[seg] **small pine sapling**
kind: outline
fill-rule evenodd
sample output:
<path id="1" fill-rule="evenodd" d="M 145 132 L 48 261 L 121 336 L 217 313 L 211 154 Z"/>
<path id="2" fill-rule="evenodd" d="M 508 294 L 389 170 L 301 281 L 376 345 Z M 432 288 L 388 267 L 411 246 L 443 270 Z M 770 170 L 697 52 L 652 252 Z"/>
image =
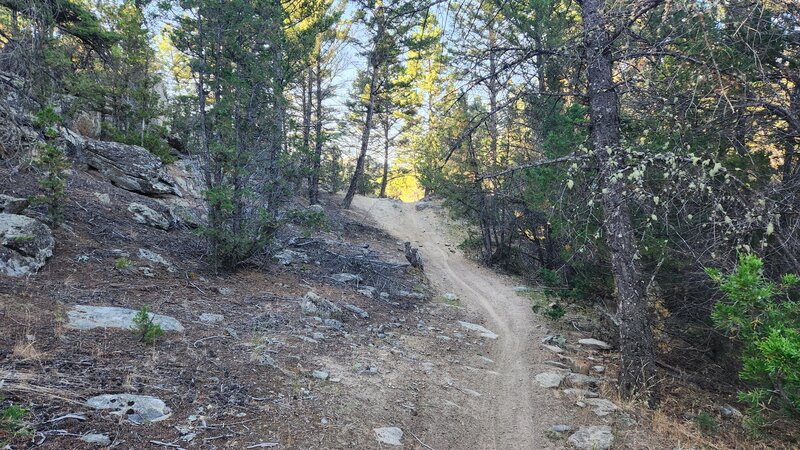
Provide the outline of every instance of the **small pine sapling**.
<path id="1" fill-rule="evenodd" d="M 160 325 L 153 322 L 153 317 L 149 312 L 147 306 L 143 306 L 133 318 L 134 327 L 133 328 L 140 337 L 139 341 L 149 345 L 155 345 L 158 338 L 162 336 L 164 332 Z"/>

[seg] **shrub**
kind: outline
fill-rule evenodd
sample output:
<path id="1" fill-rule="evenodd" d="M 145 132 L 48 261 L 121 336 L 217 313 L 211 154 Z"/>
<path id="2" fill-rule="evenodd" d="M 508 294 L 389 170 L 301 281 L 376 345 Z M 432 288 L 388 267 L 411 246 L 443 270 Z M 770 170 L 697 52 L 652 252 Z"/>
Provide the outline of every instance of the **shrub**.
<path id="1" fill-rule="evenodd" d="M 37 203 L 45 205 L 47 209 L 48 217 L 54 226 L 58 226 L 63 222 L 64 216 L 64 204 L 66 200 L 66 185 L 64 179 L 63 171 L 69 167 L 68 161 L 65 157 L 61 149 L 51 144 L 44 144 L 38 158 L 34 164 L 43 170 L 37 182 L 43 193 L 32 198 L 33 203 Z"/>
<path id="2" fill-rule="evenodd" d="M 763 260 L 753 255 L 741 255 L 736 268 L 731 274 L 724 275 L 717 269 L 706 269 L 706 273 L 719 285 L 726 296 L 726 300 L 716 303 L 712 313 L 712 320 L 717 327 L 742 346 L 740 379 L 753 383 L 752 389 L 738 393 L 740 400 L 748 404 L 751 424 L 757 426 L 763 424 L 763 412 L 773 410 L 779 406 L 792 413 L 800 413 L 800 304 L 790 297 L 789 291 L 800 279 L 796 274 L 784 275 L 779 283 L 772 282 L 763 275 Z"/>
<path id="3" fill-rule="evenodd" d="M 164 332 L 159 324 L 153 323 L 153 319 L 148 310 L 147 306 L 143 306 L 133 318 L 134 329 L 140 336 L 140 341 L 150 345 L 154 345 L 159 337 L 163 335 Z"/>
<path id="4" fill-rule="evenodd" d="M 7 406 L 0 408 L 0 444 L 5 443 L 6 439 L 14 438 L 21 435 L 25 435 L 31 433 L 23 418 L 27 415 L 28 410 L 18 405 L 11 404 Z"/>
<path id="5" fill-rule="evenodd" d="M 54 110 L 51 106 L 47 106 L 36 113 L 33 123 L 36 128 L 41 128 L 45 136 L 49 139 L 53 139 L 58 136 L 58 132 L 55 126 L 62 123 L 63 119 Z"/>
<path id="6" fill-rule="evenodd" d="M 693 418 L 696 425 L 703 433 L 708 434 L 716 434 L 719 429 L 719 422 L 711 415 L 707 412 L 703 411 Z"/>

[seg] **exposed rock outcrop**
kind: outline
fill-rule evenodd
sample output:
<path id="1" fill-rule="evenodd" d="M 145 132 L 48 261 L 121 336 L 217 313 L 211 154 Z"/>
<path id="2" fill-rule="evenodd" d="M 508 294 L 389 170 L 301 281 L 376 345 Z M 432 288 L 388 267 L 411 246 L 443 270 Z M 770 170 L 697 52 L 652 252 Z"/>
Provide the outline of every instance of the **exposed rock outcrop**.
<path id="1" fill-rule="evenodd" d="M 2 194 L 0 194 L 0 213 L 13 214 L 19 214 L 29 206 L 29 200 L 22 198 L 18 198 Z"/>
<path id="2" fill-rule="evenodd" d="M 76 146 L 79 159 L 91 168 L 98 170 L 101 174 L 115 185 L 123 189 L 151 196 L 180 195 L 172 178 L 167 173 L 160 159 L 142 147 L 92 139 L 84 139 L 69 131 L 63 134 L 68 137 L 72 146 Z"/>
<path id="3" fill-rule="evenodd" d="M 45 263 L 48 258 L 52 256 L 55 243 L 50 229 L 47 225 L 35 219 L 21 215 L 0 213 L 0 274 L 11 276 L 23 276 L 38 271 Z"/>

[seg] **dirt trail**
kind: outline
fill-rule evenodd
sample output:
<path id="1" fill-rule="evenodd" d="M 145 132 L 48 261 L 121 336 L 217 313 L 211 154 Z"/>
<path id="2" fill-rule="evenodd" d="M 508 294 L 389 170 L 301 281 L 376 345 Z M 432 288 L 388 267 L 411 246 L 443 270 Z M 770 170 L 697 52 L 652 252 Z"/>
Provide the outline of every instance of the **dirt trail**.
<path id="1" fill-rule="evenodd" d="M 532 376 L 546 368 L 541 362 L 553 356 L 538 346 L 547 329 L 531 310 L 529 300 L 515 292 L 512 279 L 498 274 L 467 259 L 458 252 L 449 251 L 458 244 L 447 233 L 442 218 L 431 208 L 418 212 L 413 204 L 403 204 L 394 201 L 359 197 L 355 200 L 356 213 L 367 215 L 392 235 L 420 247 L 425 263 L 425 273 L 439 293 L 452 292 L 458 295 L 465 307 L 485 319 L 485 326 L 500 336 L 491 346 L 490 357 L 495 361 L 490 374 L 475 374 L 470 382 L 475 384 L 482 394 L 476 401 L 475 412 L 470 422 L 478 426 L 465 430 L 449 430 L 454 424 L 436 424 L 431 429 L 438 429 L 447 434 L 447 438 L 435 440 L 448 444 L 448 448 L 513 449 L 560 448 L 543 435 L 552 424 L 561 423 L 570 415 L 561 402 L 536 384 Z"/>

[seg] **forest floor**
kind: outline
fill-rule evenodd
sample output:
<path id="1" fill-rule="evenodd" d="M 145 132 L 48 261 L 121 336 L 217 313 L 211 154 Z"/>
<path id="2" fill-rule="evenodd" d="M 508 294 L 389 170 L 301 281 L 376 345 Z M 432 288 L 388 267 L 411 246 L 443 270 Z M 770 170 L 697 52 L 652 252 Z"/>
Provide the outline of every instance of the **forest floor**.
<path id="1" fill-rule="evenodd" d="M 0 448 L 85 449 L 224 449 L 270 448 L 305 449 L 552 449 L 569 447 L 568 437 L 584 426 L 607 426 L 614 434 L 613 448 L 685 448 L 681 443 L 698 441 L 674 420 L 655 422 L 635 405 L 623 404 L 614 398 L 616 352 L 577 345 L 577 339 L 595 337 L 582 319 L 554 322 L 532 313 L 531 301 L 542 296 L 535 290 L 518 288 L 519 281 L 480 266 L 463 256 L 458 248 L 465 227 L 449 221 L 440 205 L 425 208 L 396 201 L 357 198 L 353 211 L 341 212 L 336 196 L 324 199 L 328 228 L 314 232 L 289 225 L 279 237 L 280 250 L 292 249 L 294 262 L 265 262 L 246 266 L 231 275 L 209 271 L 201 239 L 187 229 L 160 230 L 137 223 L 126 208 L 135 201 L 163 211 L 161 201 L 118 189 L 91 172 L 76 170 L 70 178 L 66 224 L 54 230 L 55 254 L 37 274 L 22 278 L 0 278 L 0 411 L 12 403 L 26 408 L 25 427 L 15 436 L 0 428 Z M 83 305 L 137 309 L 147 305 L 152 312 L 172 317 L 182 324 L 181 331 L 168 331 L 154 346 L 144 345 L 132 331 L 118 328 L 75 329 L 69 317 Z M 164 420 L 142 422 L 127 409 L 94 409 L 86 402 L 97 395 L 152 395 L 169 408 Z M 329 322 L 304 313 L 301 300 L 310 290 L 344 308 L 339 321 Z M 9 172 L 0 175 L 0 191 L 24 197 L 36 192 L 35 181 Z M 418 247 L 426 261 L 425 273 L 405 266 L 402 244 L 406 239 Z M 141 249 L 159 254 L 162 262 L 144 259 Z M 359 276 L 356 280 L 336 280 L 342 272 Z"/>

